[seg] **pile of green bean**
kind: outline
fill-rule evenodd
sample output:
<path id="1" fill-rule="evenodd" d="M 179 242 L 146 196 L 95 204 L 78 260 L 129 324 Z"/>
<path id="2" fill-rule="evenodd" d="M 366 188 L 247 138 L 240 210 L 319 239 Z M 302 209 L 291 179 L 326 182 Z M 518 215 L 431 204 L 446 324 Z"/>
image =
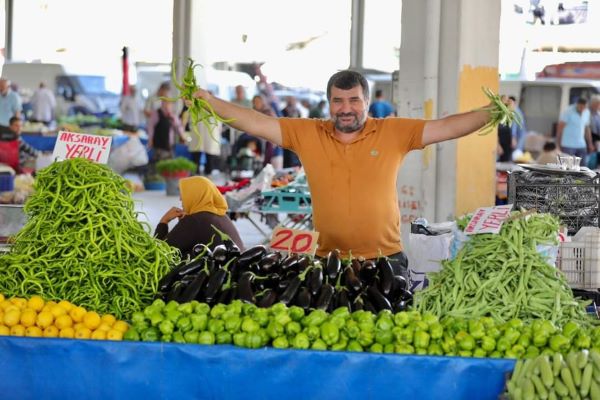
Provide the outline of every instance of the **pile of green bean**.
<path id="1" fill-rule="evenodd" d="M 443 268 L 438 272 L 429 274 L 429 287 L 415 294 L 415 301 L 417 309 L 422 312 L 429 311 L 440 317 L 447 316 L 475 318 L 483 316 L 490 316 L 500 323 L 515 318 L 519 318 L 525 321 L 535 319 L 547 319 L 560 326 L 570 320 L 586 324 L 590 322 L 585 311 L 585 303 L 574 298 L 563 273 L 548 263 L 547 259 L 538 252 L 536 245 L 556 244 L 556 235 L 559 227 L 558 220 L 550 214 L 530 214 L 504 223 L 499 234 L 473 234 L 453 260 L 442 261 Z"/>
<path id="2" fill-rule="evenodd" d="M 174 265 L 179 262 L 179 254 L 177 250 L 151 236 L 149 225 L 138 221 L 130 191 L 123 178 L 104 165 L 96 164 L 84 159 L 71 159 L 55 163 L 39 171 L 35 184 L 35 192 L 25 205 L 28 221 L 21 231 L 13 238 L 13 245 L 10 252 L 0 258 L 0 292 L 8 296 L 21 296 L 40 295 L 46 299 L 65 300 L 102 313 L 112 313 L 120 319 L 150 303 L 157 289 L 159 279 Z"/>

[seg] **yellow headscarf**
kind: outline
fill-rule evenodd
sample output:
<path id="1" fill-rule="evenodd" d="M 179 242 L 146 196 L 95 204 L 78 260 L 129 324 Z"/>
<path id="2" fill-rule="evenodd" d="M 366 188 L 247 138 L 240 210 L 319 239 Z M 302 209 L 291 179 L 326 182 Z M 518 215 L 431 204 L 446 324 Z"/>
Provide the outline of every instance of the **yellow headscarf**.
<path id="1" fill-rule="evenodd" d="M 183 209 L 186 215 L 204 211 L 211 212 L 218 215 L 224 215 L 228 208 L 225 198 L 221 194 L 213 182 L 204 177 L 197 176 L 185 178 L 180 179 L 179 183 L 180 193 Z"/>

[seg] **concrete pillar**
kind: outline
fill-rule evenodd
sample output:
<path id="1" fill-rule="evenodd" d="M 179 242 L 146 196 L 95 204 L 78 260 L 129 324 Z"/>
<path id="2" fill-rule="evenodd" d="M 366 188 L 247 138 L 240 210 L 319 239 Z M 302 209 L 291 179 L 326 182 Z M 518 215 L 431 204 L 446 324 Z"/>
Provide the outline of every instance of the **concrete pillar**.
<path id="1" fill-rule="evenodd" d="M 178 79 L 180 79 L 188 63 L 187 60 L 190 56 L 197 63 L 207 68 L 207 58 L 204 45 L 208 35 L 204 27 L 208 25 L 203 23 L 210 17 L 208 11 L 208 4 L 207 0 L 178 0 L 173 2 L 173 59 L 175 61 Z M 197 68 L 195 72 L 198 84 L 205 87 L 206 83 L 206 75 L 202 68 Z"/>
<path id="2" fill-rule="evenodd" d="M 404 0 L 402 11 L 402 32 L 399 77 L 395 87 L 399 115 L 414 118 L 440 118 L 447 115 L 468 111 L 487 104 L 487 99 L 480 88 L 485 85 L 497 93 L 498 87 L 498 60 L 500 4 L 497 0 Z M 482 206 L 493 206 L 495 197 L 495 155 L 497 136 L 495 132 L 485 136 L 473 135 L 427 147 L 424 151 L 408 154 L 398 178 L 399 199 L 403 218 L 403 236 L 405 240 L 408 230 L 408 221 L 422 215 L 433 222 L 446 221 Z"/>
<path id="3" fill-rule="evenodd" d="M 350 49 L 350 69 L 359 70 L 363 68 L 364 38 L 365 1 L 366 0 L 351 0 L 352 4 L 351 26 Z"/>

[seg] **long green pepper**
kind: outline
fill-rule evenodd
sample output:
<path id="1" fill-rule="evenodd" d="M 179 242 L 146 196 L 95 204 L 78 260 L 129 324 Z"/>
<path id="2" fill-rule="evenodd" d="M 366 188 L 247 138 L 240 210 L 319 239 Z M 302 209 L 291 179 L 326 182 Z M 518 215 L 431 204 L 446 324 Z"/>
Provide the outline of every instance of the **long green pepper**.
<path id="1" fill-rule="evenodd" d="M 8 296 L 20 296 L 27 297 L 37 294 L 49 300 L 66 300 L 101 313 L 110 313 L 122 319 L 150 302 L 157 290 L 158 282 L 179 259 L 177 250 L 151 236 L 149 224 L 138 221 L 130 191 L 124 179 L 105 166 L 82 159 L 71 159 L 55 163 L 39 171 L 35 183 L 35 192 L 23 207 L 29 219 L 21 231 L 12 239 L 13 245 L 9 253 L 0 257 L 0 292 Z"/>

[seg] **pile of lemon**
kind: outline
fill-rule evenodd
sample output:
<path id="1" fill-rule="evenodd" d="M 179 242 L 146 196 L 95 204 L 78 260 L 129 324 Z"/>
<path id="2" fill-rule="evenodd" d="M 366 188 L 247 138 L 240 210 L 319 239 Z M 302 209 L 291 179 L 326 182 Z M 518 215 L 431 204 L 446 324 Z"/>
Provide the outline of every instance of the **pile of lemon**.
<path id="1" fill-rule="evenodd" d="M 129 329 L 129 325 L 124 321 L 116 319 L 113 315 L 107 314 L 101 316 L 97 313 L 75 305 L 65 300 L 57 302 L 51 301 L 45 301 L 42 297 L 35 295 L 28 299 L 16 297 L 6 298 L 0 293 L 0 335 L 39 337 L 87 339 L 104 340 L 122 340 L 124 333 Z"/>

